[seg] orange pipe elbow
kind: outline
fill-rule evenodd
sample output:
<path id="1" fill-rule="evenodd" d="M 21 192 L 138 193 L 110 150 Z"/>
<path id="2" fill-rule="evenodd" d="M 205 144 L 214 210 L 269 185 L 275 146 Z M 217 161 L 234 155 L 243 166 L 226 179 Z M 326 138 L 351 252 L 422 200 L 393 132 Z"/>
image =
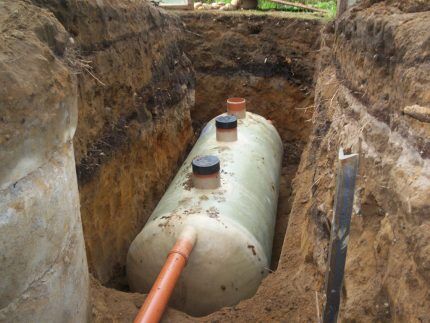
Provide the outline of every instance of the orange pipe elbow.
<path id="1" fill-rule="evenodd" d="M 182 232 L 174 246 L 170 251 L 167 259 L 150 292 L 145 300 L 134 321 L 134 323 L 155 323 L 159 322 L 165 310 L 171 295 L 183 269 L 184 268 L 196 242 L 197 237 L 195 229 L 191 227 L 186 227 Z"/>

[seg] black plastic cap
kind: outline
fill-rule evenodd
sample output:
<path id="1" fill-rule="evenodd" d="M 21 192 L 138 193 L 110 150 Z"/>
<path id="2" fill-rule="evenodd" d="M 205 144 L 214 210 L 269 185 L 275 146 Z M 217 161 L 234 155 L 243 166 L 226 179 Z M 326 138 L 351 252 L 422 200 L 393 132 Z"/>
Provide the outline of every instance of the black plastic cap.
<path id="1" fill-rule="evenodd" d="M 220 161 L 217 156 L 207 155 L 205 156 L 196 157 L 192 162 L 192 167 L 193 173 L 200 175 L 211 175 L 219 172 L 220 170 Z"/>
<path id="2" fill-rule="evenodd" d="M 237 128 L 237 117 L 232 115 L 226 115 L 224 116 L 220 116 L 215 119 L 216 127 L 216 128 L 223 129 L 232 129 Z"/>

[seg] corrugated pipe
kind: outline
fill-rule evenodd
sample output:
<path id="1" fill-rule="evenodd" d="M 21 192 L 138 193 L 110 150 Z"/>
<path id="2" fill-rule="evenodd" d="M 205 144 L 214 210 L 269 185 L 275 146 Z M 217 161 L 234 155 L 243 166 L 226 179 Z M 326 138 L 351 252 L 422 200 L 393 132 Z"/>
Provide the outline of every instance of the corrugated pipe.
<path id="1" fill-rule="evenodd" d="M 189 226 L 184 228 L 172 249 L 170 251 L 166 261 L 143 305 L 139 311 L 133 323 L 154 323 L 159 322 L 164 312 L 177 281 L 178 280 L 183 269 L 186 265 L 189 257 L 193 249 L 197 239 L 197 235 L 196 230 L 192 227 Z"/>

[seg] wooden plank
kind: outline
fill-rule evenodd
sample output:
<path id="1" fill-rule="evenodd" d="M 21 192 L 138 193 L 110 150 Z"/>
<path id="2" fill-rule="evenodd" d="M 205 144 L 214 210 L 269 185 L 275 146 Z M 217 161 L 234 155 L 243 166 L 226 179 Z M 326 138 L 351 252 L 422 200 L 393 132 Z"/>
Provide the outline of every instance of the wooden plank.
<path id="1" fill-rule="evenodd" d="M 328 264 L 326 275 L 325 285 L 326 301 L 323 312 L 323 323 L 336 323 L 338 316 L 346 259 L 354 197 L 356 176 L 357 175 L 359 158 L 358 154 L 344 155 L 342 149 L 339 150 L 339 165 L 337 173 L 337 179 L 334 206 L 334 211 L 331 230 L 330 244 Z"/>
<path id="2" fill-rule="evenodd" d="M 316 12 L 327 13 L 328 11 L 318 8 L 313 7 L 308 5 L 306 5 L 299 3 L 287 1 L 281 0 L 268 0 L 271 2 L 277 3 L 290 6 L 296 7 Z"/>

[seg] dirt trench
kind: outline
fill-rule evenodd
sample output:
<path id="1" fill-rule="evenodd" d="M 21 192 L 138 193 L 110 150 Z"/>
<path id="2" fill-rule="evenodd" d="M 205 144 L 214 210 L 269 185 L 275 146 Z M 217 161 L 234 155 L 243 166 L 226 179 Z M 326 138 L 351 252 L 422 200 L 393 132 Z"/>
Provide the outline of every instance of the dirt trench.
<path id="1" fill-rule="evenodd" d="M 313 112 L 313 77 L 317 54 L 319 34 L 322 22 L 315 19 L 298 19 L 289 17 L 206 13 L 186 13 L 176 12 L 184 23 L 184 36 L 182 47 L 190 61 L 195 72 L 195 104 L 190 106 L 190 120 L 194 135 L 187 144 L 174 145 L 183 151 L 182 158 L 197 137 L 206 122 L 225 111 L 227 97 L 240 96 L 247 98 L 247 109 L 271 120 L 281 135 L 284 145 L 281 185 L 271 267 L 275 272 L 279 260 L 293 200 L 292 182 L 300 162 L 300 158 L 311 131 L 311 119 Z M 122 309 L 121 314 L 115 310 L 107 310 L 110 297 L 129 309 L 136 309 L 142 297 L 138 295 L 107 289 L 94 279 L 93 284 L 94 319 L 99 322 L 109 317 L 126 321 L 136 312 Z M 158 156 L 166 151 L 171 139 L 167 138 L 158 142 L 160 149 L 154 151 L 152 147 L 137 149 L 133 147 L 127 149 L 126 157 L 111 162 L 103 167 L 103 177 L 109 177 L 138 151 L 150 152 Z M 163 190 L 157 191 L 150 205 L 146 207 L 140 224 L 141 228 L 172 176 L 180 166 L 180 157 L 169 173 L 165 173 Z M 127 291 L 123 268 L 114 273 L 108 281 L 102 282 L 105 286 Z M 88 197 L 94 198 L 94 185 L 82 184 L 81 197 L 88 201 Z M 165 319 L 174 321 L 187 319 L 187 315 L 170 309 Z M 113 198 L 101 191 L 97 194 L 101 200 L 96 202 L 100 206 Z M 123 175 L 119 177 L 126 187 L 128 179 L 134 178 L 133 170 L 129 169 L 130 177 Z M 101 239 L 100 235 L 93 231 L 88 239 Z M 146 187 L 153 191 L 157 187 L 146 180 Z M 119 225 L 115 230 L 125 234 Z M 154 176 L 163 177 L 163 173 L 158 173 Z M 129 233 L 129 237 L 134 238 L 135 233 Z M 226 50 L 234 45 L 234 50 Z M 124 196 L 124 201 L 131 197 Z M 104 216 L 104 221 L 110 221 Z"/>
<path id="2" fill-rule="evenodd" d="M 249 110 L 271 119 L 281 135 L 285 147 L 273 256 L 272 270 L 253 297 L 202 318 L 194 318 L 170 308 L 164 317 L 165 322 L 284 321 L 299 322 L 316 320 L 317 306 L 321 309 L 334 191 L 337 152 L 340 147 L 361 153 L 360 169 L 353 215 L 340 317 L 342 321 L 387 322 L 429 322 L 430 294 L 430 204 L 430 128 L 424 112 L 430 110 L 429 1 L 411 0 L 362 1 L 334 22 L 299 15 L 226 12 L 166 12 L 145 1 L 115 0 L 56 1 L 52 0 L 8 0 L 0 5 L 9 8 L 1 17 L 4 22 L 2 33 L 8 40 L 0 44 L 4 64 L 20 64 L 22 58 L 33 70 L 3 68 L 0 76 L 24 87 L 5 91 L 12 108 L 20 102 L 36 116 L 44 116 L 54 105 L 49 99 L 56 88 L 67 88 L 67 99 L 78 106 L 79 119 L 74 143 L 85 243 L 91 280 L 92 320 L 96 322 L 131 322 L 146 296 L 128 292 L 125 276 L 125 257 L 130 243 L 142 228 L 205 123 L 211 118 L 225 110 L 225 99 L 232 95 L 247 97 Z M 9 119 L 2 116 L 0 121 L 19 133 L 45 129 L 27 123 L 21 112 Z M 29 55 L 16 56 L 16 45 Z M 34 80 L 32 87 L 26 88 L 28 79 Z M 28 15 L 30 6 L 38 15 Z M 41 55 L 34 55 L 33 47 L 40 50 Z M 39 83 L 40 75 L 48 75 Z"/>
<path id="3" fill-rule="evenodd" d="M 428 160 L 428 123 L 406 112 L 409 106 L 429 107 L 428 23 L 430 19 L 427 4 L 419 1 L 363 1 L 336 21 L 325 24 L 319 48 L 319 22 L 291 18 L 279 19 L 269 16 L 202 13 L 182 13 L 181 17 L 185 23 L 184 47 L 196 72 L 196 102 L 190 113 L 192 124 L 196 130 L 211 117 L 224 110 L 224 98 L 230 95 L 242 95 L 248 98 L 250 110 L 272 119 L 280 132 L 286 148 L 274 251 L 273 273 L 266 278 L 252 298 L 203 318 L 192 318 L 170 308 L 164 317 L 165 322 L 200 321 L 204 322 L 289 321 L 293 322 L 316 321 L 318 306 L 321 313 L 335 181 L 337 151 L 341 147 L 361 153 L 361 164 L 354 209 L 340 316 L 340 320 L 372 322 L 430 322 L 429 307 L 428 198 L 430 175 Z M 138 307 L 142 299 L 139 295 L 116 292 L 114 297 L 130 308 Z M 95 289 L 104 293 L 103 301 L 96 306 L 96 320 L 105 317 L 101 308 L 112 301 L 106 298 L 108 291 L 97 285 Z M 107 315 L 121 321 L 133 318 L 130 313 L 112 311 Z M 309 37 L 309 29 L 315 30 L 314 38 Z M 269 36 L 276 35 L 276 43 Z M 315 70 L 315 87 L 312 81 Z"/>
<path id="4" fill-rule="evenodd" d="M 35 69 L 12 77 L 19 84 L 26 84 L 25 79 L 39 80 L 41 69 L 54 75 L 45 79 L 47 90 L 42 90 L 35 81 L 32 96 L 22 91 L 10 92 L 11 102 L 22 97 L 48 103 L 53 85 L 71 89 L 66 95 L 78 110 L 78 124 L 73 140 L 80 199 L 80 210 L 91 282 L 92 314 L 93 321 L 130 321 L 140 306 L 143 295 L 129 293 L 125 276 L 125 261 L 128 247 L 147 220 L 203 126 L 209 119 L 225 111 L 225 101 L 230 95 L 247 97 L 249 110 L 271 119 L 281 134 L 285 148 L 272 268 L 277 269 L 293 197 L 291 183 L 300 161 L 300 156 L 310 134 L 313 105 L 313 78 L 321 21 L 312 17 L 304 19 L 289 15 L 227 14 L 220 13 L 176 14 L 163 11 L 144 1 L 126 0 L 60 2 L 51 0 L 17 1 L 7 0 L 4 18 L 8 41 L 25 47 Z M 169 309 L 165 319 L 176 321 L 193 319 L 182 313 Z M 19 65 L 21 57 L 14 58 L 14 50 L 0 47 L 8 61 Z M 42 116 L 52 104 L 36 104 L 33 114 Z M 44 60 L 30 54 L 33 45 L 43 47 Z M 71 75 L 61 80 L 54 77 L 58 66 Z M 22 113 L 13 117 L 31 131 L 34 125 L 26 125 Z M 25 20 L 29 37 L 25 37 L 20 19 Z M 39 12 L 31 20 L 27 16 L 30 9 Z M 208 21 L 212 24 L 209 29 L 204 26 Z M 2 117 L 1 122 L 10 122 Z"/>

